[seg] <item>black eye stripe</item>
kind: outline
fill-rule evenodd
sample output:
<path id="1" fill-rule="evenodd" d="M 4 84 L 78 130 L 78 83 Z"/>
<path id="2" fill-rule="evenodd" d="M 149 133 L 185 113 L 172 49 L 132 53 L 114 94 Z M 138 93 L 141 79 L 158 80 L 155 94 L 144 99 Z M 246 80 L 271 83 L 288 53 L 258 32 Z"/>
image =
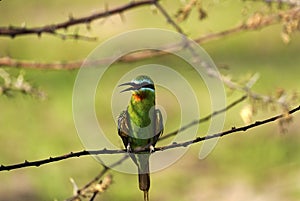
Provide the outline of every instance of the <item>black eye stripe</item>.
<path id="1" fill-rule="evenodd" d="M 154 84 L 145 84 L 141 86 L 140 89 L 144 88 L 145 89 L 146 88 L 155 90 L 154 89 Z"/>

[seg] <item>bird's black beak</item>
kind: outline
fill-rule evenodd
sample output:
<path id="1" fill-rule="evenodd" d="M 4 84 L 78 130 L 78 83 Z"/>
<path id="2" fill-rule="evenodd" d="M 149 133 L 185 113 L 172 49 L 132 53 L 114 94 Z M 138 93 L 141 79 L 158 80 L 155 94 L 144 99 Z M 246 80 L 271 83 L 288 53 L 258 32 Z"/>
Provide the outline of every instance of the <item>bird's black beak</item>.
<path id="1" fill-rule="evenodd" d="M 128 83 L 125 83 L 118 85 L 118 87 L 125 86 L 129 85 L 130 87 L 119 92 L 122 93 L 128 91 L 136 90 L 136 84 L 131 82 L 126 82 Z"/>

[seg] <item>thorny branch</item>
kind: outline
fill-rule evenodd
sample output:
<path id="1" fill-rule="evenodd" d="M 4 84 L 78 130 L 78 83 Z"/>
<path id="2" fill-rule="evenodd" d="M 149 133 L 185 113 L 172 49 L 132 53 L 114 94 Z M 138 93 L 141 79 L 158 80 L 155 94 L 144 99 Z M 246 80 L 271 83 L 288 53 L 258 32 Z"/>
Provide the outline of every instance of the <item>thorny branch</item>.
<path id="1" fill-rule="evenodd" d="M 124 5 L 112 9 L 99 12 L 83 17 L 77 18 L 70 16 L 68 20 L 60 23 L 42 26 L 29 28 L 23 27 L 10 26 L 6 27 L 0 27 L 0 36 L 7 36 L 13 38 L 22 35 L 35 34 L 40 37 L 44 33 L 50 34 L 52 35 L 59 36 L 63 39 L 70 38 L 76 39 L 95 40 L 95 38 L 91 38 L 86 36 L 82 36 L 77 34 L 73 34 L 67 35 L 59 33 L 56 31 L 63 29 L 67 30 L 70 27 L 75 25 L 84 24 L 88 25 L 95 20 L 103 18 L 117 14 L 121 14 L 121 13 L 126 11 L 140 6 L 151 5 L 157 2 L 159 0 L 142 0 L 138 1 L 132 1 Z"/>
<path id="2" fill-rule="evenodd" d="M 261 121 L 257 121 L 254 123 L 239 127 L 233 127 L 229 130 L 223 131 L 223 132 L 210 135 L 203 137 L 198 137 L 192 140 L 180 143 L 176 143 L 176 142 L 170 145 L 155 148 L 155 151 L 162 151 L 179 147 L 186 147 L 199 142 L 235 133 L 242 131 L 246 131 L 253 128 L 278 120 L 278 119 L 287 118 L 286 114 L 281 114 Z M 90 155 L 113 154 L 122 154 L 126 153 L 126 150 L 113 150 L 104 149 L 100 150 L 91 150 L 89 151 L 85 150 L 77 152 L 71 152 L 67 154 L 61 156 L 53 157 L 46 159 L 36 161 L 32 161 L 30 162 L 26 160 L 25 162 L 17 164 L 11 165 L 1 165 L 0 167 L 0 171 L 18 169 L 31 166 L 38 166 L 49 163 L 62 160 L 69 158 L 78 157 L 86 155 Z M 300 110 L 300 106 L 299 106 L 289 111 L 288 110 L 288 115 L 291 115 L 296 112 Z M 144 151 L 146 150 L 142 150 L 140 151 Z"/>
<path id="3" fill-rule="evenodd" d="M 112 164 L 108 167 L 103 165 L 103 170 L 94 178 L 80 189 L 77 189 L 77 186 L 73 180 L 74 188 L 74 195 L 71 197 L 65 200 L 66 201 L 72 201 L 81 200 L 79 199 L 83 196 L 85 196 L 85 197 L 89 195 L 91 197 L 90 200 L 94 200 L 95 197 L 100 193 L 101 193 L 101 187 L 99 190 L 99 185 L 103 183 L 106 183 L 101 180 L 100 179 L 112 168 L 119 165 L 125 161 L 125 160 L 130 156 L 126 155 L 125 156 L 116 162 Z M 111 176 L 109 176 L 108 181 L 109 185 L 111 182 Z"/>
<path id="4" fill-rule="evenodd" d="M 228 36 L 245 31 L 250 31 L 259 30 L 266 27 L 282 22 L 283 22 L 286 27 L 287 23 L 294 20 L 300 20 L 300 7 L 295 7 L 286 11 L 282 11 L 275 14 L 264 15 L 257 13 L 252 16 L 242 24 L 232 28 L 222 31 L 205 35 L 200 36 L 194 39 L 194 41 L 200 44 L 205 43 Z M 48 62 L 40 62 L 24 60 L 20 60 L 8 57 L 2 57 L 0 60 L 0 67 L 11 67 L 24 68 L 47 69 L 68 69 L 66 70 L 76 69 L 80 68 L 83 62 L 83 60 L 64 62 L 60 61 Z M 164 53 L 157 51 L 146 51 L 133 54 L 131 54 L 120 59 L 118 62 L 133 62 L 157 56 L 163 55 Z M 91 66 L 99 64 L 105 64 L 111 62 L 111 58 L 105 58 L 95 61 L 90 61 Z M 175 25 L 176 30 L 179 30 L 182 34 L 183 32 L 180 27 L 169 17 L 168 16 L 167 21 Z M 181 46 L 176 48 L 172 47 L 171 51 L 178 51 L 182 49 L 182 43 Z M 156 4 L 160 6 L 157 8 L 161 8 L 160 4 Z M 151 0 L 146 2 L 152 2 Z"/>
<path id="5" fill-rule="evenodd" d="M 192 140 L 180 143 L 174 143 L 171 145 L 160 147 L 155 148 L 155 151 L 161 151 L 175 148 L 182 147 L 186 147 L 199 142 L 215 138 L 222 137 L 226 135 L 227 135 L 239 132 L 244 131 L 244 132 L 250 129 L 275 121 L 282 118 L 286 118 L 286 114 L 282 114 L 275 116 L 259 121 L 257 121 L 251 124 L 245 126 L 237 127 L 233 127 L 229 130 L 224 131 L 219 133 L 214 134 L 203 137 L 198 137 Z M 300 104 L 299 106 L 291 110 L 290 110 L 288 114 L 290 115 L 300 110 Z"/>
<path id="6" fill-rule="evenodd" d="M 23 163 L 18 163 L 18 164 L 3 166 L 5 165 L 0 165 L 0 171 L 7 170 L 19 169 L 20 168 L 33 166 L 38 167 L 45 164 L 59 161 L 64 160 L 69 158 L 73 158 L 87 155 L 104 154 L 116 154 L 125 153 L 123 152 L 127 150 L 114 150 L 102 149 L 104 150 L 90 151 L 84 150 L 76 152 L 70 152 L 70 153 L 59 156 L 53 157 L 48 157 L 50 158 L 40 160 L 32 161 L 25 160 Z"/>
<path id="7" fill-rule="evenodd" d="M 259 29 L 266 26 L 273 24 L 278 21 L 283 21 L 284 26 L 283 33 L 283 38 L 287 43 L 289 40 L 289 34 L 298 29 L 299 29 L 298 25 L 300 22 L 300 7 L 293 7 L 286 12 L 281 12 L 274 14 L 265 16 L 258 13 L 255 14 L 247 20 L 247 22 L 227 32 L 220 32 L 220 35 L 228 34 L 233 33 L 237 31 L 246 30 Z M 210 76 L 220 80 L 228 87 L 235 90 L 241 91 L 247 94 L 251 99 L 256 101 L 258 100 L 264 103 L 275 103 L 281 107 L 285 113 L 288 109 L 287 101 L 285 99 L 285 94 L 281 94 L 283 95 L 277 99 L 270 96 L 262 95 L 254 92 L 250 90 L 252 86 L 258 79 L 258 75 L 254 75 L 247 84 L 246 86 L 241 86 L 230 78 L 223 75 L 213 69 L 210 65 L 203 63 L 199 57 L 195 52 L 194 48 L 186 40 L 186 38 L 183 38 L 183 48 L 187 48 L 191 53 L 195 60 L 205 69 L 207 74 Z M 170 16 L 164 7 L 163 7 L 157 2 L 154 4 L 167 20 L 175 29 L 178 32 L 186 36 L 186 35 L 180 27 Z M 199 43 L 202 41 L 194 40 Z"/>
<path id="8" fill-rule="evenodd" d="M 257 29 L 276 23 L 280 17 L 280 16 L 287 15 L 290 13 L 294 14 L 300 12 L 300 8 L 297 7 L 287 11 L 283 14 L 281 13 L 268 16 L 256 16 L 250 19 L 245 23 L 235 28 L 225 31 L 201 37 L 195 40 L 199 43 L 201 43 L 238 32 L 245 30 L 252 30 Z M 136 1 L 112 10 L 108 11 L 105 13 L 99 13 L 88 17 L 75 19 L 73 18 L 66 22 L 54 25 L 55 29 L 65 28 L 81 23 L 87 23 L 102 17 L 106 15 L 110 15 L 124 11 L 131 8 L 147 4 L 154 4 L 160 11 L 165 17 L 170 24 L 175 27 L 178 32 L 183 33 L 182 29 L 174 22 L 163 7 L 156 1 Z M 91 151 L 87 151 L 85 150 L 77 152 L 72 152 L 63 156 L 51 157 L 50 158 L 31 162 L 27 161 L 22 163 L 8 166 L 1 165 L 0 168 L 1 171 L 6 170 L 18 169 L 19 168 L 31 166 L 39 166 L 44 164 L 62 160 L 69 158 L 92 154 L 110 154 L 123 153 L 124 150 L 105 150 Z M 40 63 L 21 61 L 11 59 L 6 57 L 0 59 L 0 66 L 6 66 L 46 68 L 53 68 L 57 69 L 66 68 L 70 69 L 77 68 L 82 64 L 82 61 L 71 62 L 63 64 L 58 62 L 56 63 Z M 267 98 L 253 93 L 249 91 L 249 88 L 241 87 L 234 83 L 230 80 L 222 76 L 222 81 L 230 87 L 239 89 L 247 92 L 250 97 L 254 97 L 263 99 Z M 134 61 L 150 57 L 158 53 L 147 52 L 147 54 L 143 53 L 140 55 L 135 55 L 127 58 L 123 58 L 123 61 Z M 163 139 L 173 135 L 189 127 L 189 125 L 171 133 L 166 135 Z M 203 120 L 197 120 L 197 124 L 203 122 Z M 205 117 L 208 119 L 216 114 L 213 113 L 211 116 Z M 196 122 L 189 123 L 191 126 L 196 124 Z M 107 62 L 104 60 L 99 61 L 94 62 Z M 234 129 L 230 131 L 230 133 L 235 130 Z M 219 135 L 223 136 L 224 134 Z"/>
<path id="9" fill-rule="evenodd" d="M 158 3 L 158 0 L 142 0 L 140 1 L 134 1 L 119 7 L 90 15 L 85 17 L 79 18 L 70 17 L 67 21 L 55 24 L 29 28 L 12 26 L 6 27 L 0 27 L 0 36 L 8 36 L 13 38 L 22 35 L 36 34 L 38 37 L 45 33 L 61 37 L 63 40 L 69 38 L 87 40 L 95 40 L 96 38 L 74 34 L 64 34 L 57 31 L 63 29 L 67 30 L 70 27 L 75 25 L 84 24 L 88 26 L 92 21 L 113 15 L 118 14 L 133 8 L 146 5 L 154 5 L 160 11 L 167 21 L 170 24 L 180 33 L 186 35 L 180 27 L 170 16 L 166 10 Z M 269 15 L 256 14 L 251 17 L 244 23 L 235 27 L 219 32 L 198 37 L 194 40 L 200 44 L 244 31 L 257 30 L 280 22 L 284 23 L 283 39 L 288 42 L 291 26 L 286 21 L 290 21 L 290 16 L 300 19 L 300 8 L 296 7 L 289 10 Z M 300 110 L 300 105 L 284 114 L 279 115 L 241 127 L 233 127 L 229 130 L 203 137 L 198 137 L 192 140 L 160 147 L 156 147 L 155 151 L 162 151 L 182 147 L 186 147 L 199 142 L 219 137 L 254 128 L 280 119 L 281 120 L 294 113 Z M 166 139 L 183 131 L 194 125 L 207 121 L 213 117 L 228 110 L 249 97 L 253 99 L 261 99 L 263 100 L 270 99 L 269 97 L 257 94 L 250 91 L 250 87 L 242 87 L 230 80 L 229 78 L 216 76 L 224 82 L 227 86 L 247 93 L 247 96 L 244 96 L 226 107 L 203 118 L 192 122 L 181 128 L 163 136 L 160 140 Z M 46 159 L 34 161 L 28 161 L 26 160 L 22 163 L 5 166 L 3 165 L 0 166 L 0 171 L 17 169 L 32 166 L 38 166 L 75 157 L 87 155 L 114 154 L 124 154 L 125 150 L 110 150 L 105 149 L 99 150 L 71 152 L 62 156 L 50 157 Z M 40 62 L 19 60 L 3 56 L 0 60 L 0 66 L 9 67 L 28 68 L 51 69 L 75 69 L 81 67 L 83 61 L 57 62 L 44 63 Z M 82 200 L 80 199 L 87 196 L 92 200 L 100 193 L 106 189 L 111 182 L 111 176 L 107 176 L 102 182 L 101 178 L 111 169 L 103 165 L 104 169 L 91 181 L 80 189 L 76 189 L 73 196 L 66 201 Z M 118 62 L 130 62 L 148 58 L 155 56 L 159 56 L 164 54 L 163 52 L 151 51 L 147 51 L 121 58 Z M 109 62 L 111 58 L 107 58 L 100 60 L 91 62 L 91 65 L 102 63 Z M 118 165 L 128 158 L 126 154 L 123 158 L 110 166 L 111 167 Z M 299 6 L 299 1 L 284 1 L 280 0 L 279 3 L 283 2 Z M 183 47 L 174 48 L 173 51 L 177 51 L 185 47 L 185 43 Z M 266 2 L 278 2 L 276 1 L 266 0 Z"/>
<path id="10" fill-rule="evenodd" d="M 257 13 L 250 17 L 246 22 L 231 29 L 206 35 L 195 39 L 196 42 L 201 44 L 207 42 L 243 31 L 260 29 L 283 21 L 285 28 L 284 30 L 293 30 L 290 24 L 294 24 L 292 20 L 300 20 L 300 7 L 293 7 L 291 9 L 274 14 L 264 15 Z M 46 63 L 31 61 L 26 61 L 18 60 L 7 57 L 0 58 L 0 66 L 10 67 L 27 68 L 50 69 L 75 69 L 80 67 L 83 63 L 83 61 L 59 62 Z M 244 87 L 233 81 L 228 77 L 220 75 L 209 68 L 207 68 L 208 74 L 221 80 L 229 88 L 247 93 L 253 100 L 259 100 L 265 103 L 276 103 L 285 110 L 287 108 L 285 102 L 280 102 L 272 97 L 259 94 L 251 91 L 249 87 Z M 118 62 L 132 62 L 148 58 L 165 54 L 165 52 L 148 50 L 148 51 L 139 52 L 127 55 L 119 59 Z M 183 31 L 170 16 L 162 6 L 156 1 L 152 1 L 152 2 L 174 28 L 179 32 L 183 34 Z M 100 64 L 112 62 L 112 58 L 106 58 L 93 61 L 87 61 L 84 65 L 93 66 Z M 185 47 L 180 44 L 175 44 L 167 46 L 167 52 L 173 52 L 178 51 Z M 288 32 L 283 34 L 285 40 L 288 40 Z M 143 0 L 143 4 L 136 4 L 137 2 L 133 5 L 142 5 L 147 2 Z"/>
<path id="11" fill-rule="evenodd" d="M 126 150 L 125 149 L 121 150 L 114 150 L 102 149 L 104 150 L 88 151 L 84 150 L 76 152 L 72 152 L 60 156 L 52 157 L 45 159 L 33 161 L 28 161 L 26 160 L 22 163 L 11 165 L 6 166 L 2 165 L 0 165 L 0 171 L 7 170 L 19 169 L 20 168 L 33 166 L 38 167 L 45 164 L 59 161 L 64 160 L 70 158 L 78 157 L 88 155 L 112 154 L 118 154 L 126 152 Z M 226 107 L 214 112 L 210 114 L 205 117 L 190 123 L 177 130 L 165 135 L 165 136 L 158 140 L 162 140 L 170 137 L 196 124 L 200 124 L 210 120 L 213 117 L 217 115 L 227 111 L 233 107 L 234 106 L 246 99 L 246 96 L 243 96 Z"/>
<path id="12" fill-rule="evenodd" d="M 213 117 L 217 115 L 227 111 L 243 101 L 248 97 L 246 95 L 242 97 L 230 104 L 226 107 L 220 110 L 214 112 L 198 120 L 193 121 L 186 125 L 182 127 L 181 128 L 167 134 L 159 138 L 159 140 L 163 140 L 171 137 L 178 134 L 179 133 L 195 125 L 197 125 L 210 120 Z"/>

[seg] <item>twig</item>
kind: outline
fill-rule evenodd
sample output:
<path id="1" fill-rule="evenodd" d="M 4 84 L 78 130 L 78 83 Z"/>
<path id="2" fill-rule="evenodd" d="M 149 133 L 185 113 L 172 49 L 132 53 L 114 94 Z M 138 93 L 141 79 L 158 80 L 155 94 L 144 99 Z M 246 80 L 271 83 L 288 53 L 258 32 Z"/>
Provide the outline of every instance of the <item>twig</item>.
<path id="1" fill-rule="evenodd" d="M 284 16 L 288 16 L 292 15 L 293 16 L 300 12 L 300 8 L 299 7 L 295 7 L 286 11 L 282 11 L 274 14 L 267 15 L 263 15 L 259 13 L 257 13 L 248 18 L 245 23 L 242 24 L 227 30 L 222 31 L 215 33 L 209 34 L 205 36 L 201 36 L 201 37 L 195 39 L 196 42 L 201 44 L 202 43 L 213 40 L 225 37 L 226 36 L 230 35 L 244 31 L 253 30 L 259 30 L 259 29 L 273 25 L 283 20 Z"/>
<path id="2" fill-rule="evenodd" d="M 293 18 L 299 18 L 298 14 L 300 13 L 300 7 L 295 7 L 285 12 L 281 12 L 274 14 L 265 16 L 258 13 L 255 14 L 251 17 L 243 24 L 232 29 L 231 29 L 211 35 L 208 37 L 194 40 L 199 43 L 209 39 L 210 40 L 227 35 L 242 31 L 243 30 L 256 30 L 261 28 L 275 23 L 281 20 L 284 21 L 289 16 L 293 16 Z M 275 103 L 283 107 L 285 111 L 287 107 L 286 102 L 279 101 L 269 96 L 262 95 L 251 91 L 250 88 L 252 87 L 247 87 L 241 86 L 237 83 L 231 80 L 231 78 L 226 77 L 220 74 L 208 65 L 200 65 L 205 68 L 206 72 L 209 76 L 213 77 L 222 81 L 227 87 L 247 93 L 249 97 L 255 100 L 260 100 L 264 102 L 268 101 L 268 103 Z M 185 35 L 182 29 L 177 24 L 170 16 L 164 8 L 157 2 L 155 4 L 170 24 L 181 34 Z M 195 52 L 194 48 L 188 43 L 189 42 L 184 41 L 184 47 L 187 47 L 188 49 L 194 57 L 194 58 L 198 60 L 198 56 Z M 199 60 L 201 63 L 201 58 Z"/>
<path id="3" fill-rule="evenodd" d="M 59 156 L 53 157 L 48 157 L 50 158 L 40 160 L 32 161 L 25 160 L 24 162 L 16 164 L 10 165 L 0 165 L 0 171 L 17 169 L 26 167 L 30 167 L 33 166 L 38 167 L 45 164 L 50 163 L 51 163 L 63 160 L 70 158 L 78 157 L 87 155 L 106 154 L 118 154 L 126 152 L 126 150 L 114 150 L 102 149 L 104 150 L 90 151 L 84 150 L 76 152 L 70 152 L 70 153 Z"/>
<path id="4" fill-rule="evenodd" d="M 114 154 L 123 153 L 127 150 L 112 150 L 102 149 L 104 150 L 90 151 L 91 152 L 84 150 L 76 152 L 71 152 L 62 156 L 50 157 L 48 159 L 44 159 L 30 162 L 26 160 L 25 162 L 17 164 L 4 166 L 5 165 L 0 165 L 0 171 L 7 170 L 17 169 L 25 167 L 35 166 L 38 167 L 45 164 L 54 162 L 62 160 L 69 158 L 78 157 L 80 156 L 98 154 L 98 155 L 103 154 Z M 167 134 L 158 140 L 162 140 L 170 137 L 178 133 L 183 131 L 196 124 L 199 124 L 209 120 L 210 118 L 228 110 L 229 109 L 233 107 L 247 98 L 247 96 L 243 96 L 226 107 L 218 111 L 216 111 L 210 114 L 205 117 L 198 120 L 196 120 L 186 125 L 179 129 L 168 134 Z"/>
<path id="5" fill-rule="evenodd" d="M 194 39 L 194 41 L 200 44 L 206 43 L 211 41 L 235 34 L 244 31 L 252 31 L 261 29 L 275 24 L 281 21 L 282 16 L 291 15 L 297 16 L 295 15 L 300 12 L 300 8 L 296 7 L 286 11 L 266 16 L 260 16 L 256 15 L 251 17 L 244 23 L 235 27 L 222 31 L 205 35 Z M 0 67 L 11 67 L 24 68 L 47 69 L 55 69 L 59 70 L 62 69 L 66 69 L 71 70 L 80 68 L 84 60 L 64 62 L 57 61 L 53 62 L 41 62 L 21 60 L 15 59 L 8 57 L 2 57 L 0 60 Z M 163 53 L 158 51 L 151 51 L 147 51 L 131 54 L 122 58 L 117 62 L 135 62 L 140 60 L 163 55 Z M 89 61 L 90 65 L 103 64 L 107 64 L 113 59 L 108 57 L 100 60 L 93 61 Z M 179 50 L 182 48 L 174 48 L 174 46 L 170 45 L 174 52 Z M 183 44 L 176 44 L 181 46 Z"/>
<path id="6" fill-rule="evenodd" d="M 279 119 L 287 117 L 286 116 L 286 114 L 282 114 L 260 121 L 256 121 L 256 122 L 245 126 L 237 127 L 233 127 L 229 130 L 214 134 L 203 137 L 198 137 L 192 140 L 187 141 L 180 143 L 174 143 L 171 145 L 159 147 L 155 148 L 155 151 L 162 151 L 170 149 L 182 147 L 186 147 L 199 142 L 204 141 L 215 138 L 222 137 L 226 135 L 227 135 L 239 132 L 244 131 L 244 132 L 250 129 L 263 125 L 268 123 L 273 122 Z M 300 104 L 299 106 L 291 110 L 290 110 L 288 114 L 290 115 L 300 110 Z"/>
<path id="7" fill-rule="evenodd" d="M 87 151 L 85 150 L 77 152 L 71 152 L 68 154 L 47 159 L 29 162 L 26 160 L 25 162 L 17 164 L 4 166 L 5 165 L 0 165 L 0 171 L 17 169 L 32 166 L 37 166 L 37 167 L 41 165 L 74 157 L 79 157 L 85 155 L 89 155 L 112 154 L 122 154 L 126 153 L 126 150 L 111 150 L 104 149 L 100 150 L 95 150 Z M 179 147 L 186 147 L 192 144 L 199 143 L 197 142 L 208 140 L 214 138 L 220 137 L 242 131 L 244 131 L 272 122 L 281 118 L 285 118 L 287 114 L 282 114 L 260 121 L 256 121 L 255 123 L 244 126 L 238 127 L 232 127 L 232 129 L 218 133 L 203 137 L 198 137 L 192 140 L 180 143 L 174 143 L 171 145 L 159 147 L 155 148 L 155 151 L 162 151 Z M 300 106 L 299 106 L 287 112 L 290 115 L 300 110 Z M 144 150 L 139 150 L 142 151 L 146 151 Z"/>
<path id="8" fill-rule="evenodd" d="M 126 155 L 116 162 L 112 164 L 108 167 L 103 165 L 104 169 L 94 178 L 80 189 L 77 190 L 77 194 L 65 200 L 66 201 L 73 201 L 78 199 L 82 196 L 86 194 L 87 190 L 88 192 L 88 193 L 92 193 L 91 199 L 89 200 L 93 200 L 99 192 L 100 191 L 89 192 L 89 188 L 90 190 L 91 186 L 95 184 L 100 182 L 99 180 L 112 168 L 119 165 L 129 158 L 129 157 L 130 156 Z"/>
<path id="9" fill-rule="evenodd" d="M 172 25 L 176 30 L 178 32 L 184 35 L 185 35 L 184 31 L 181 29 L 179 25 L 175 22 L 164 8 L 164 7 L 161 6 L 158 1 L 153 4 L 156 6 L 156 7 L 163 15 L 166 19 L 168 23 Z"/>
<path id="10" fill-rule="evenodd" d="M 265 2 L 269 4 L 271 3 L 275 3 L 279 4 L 280 7 L 281 5 L 282 4 L 286 4 L 292 6 L 298 6 L 300 5 L 300 1 L 298 0 L 262 0 Z"/>
<path id="11" fill-rule="evenodd" d="M 36 27 L 29 28 L 23 27 L 10 26 L 6 27 L 0 27 L 0 36 L 6 36 L 11 37 L 13 38 L 21 35 L 36 34 L 37 36 L 41 36 L 44 32 L 45 33 L 53 35 L 58 35 L 61 37 L 71 38 L 78 39 L 91 39 L 91 38 L 75 34 L 71 35 L 66 35 L 58 33 L 57 30 L 63 29 L 67 29 L 72 26 L 82 24 L 89 24 L 93 21 L 110 16 L 117 14 L 120 14 L 130 9 L 136 8 L 140 6 L 149 5 L 156 3 L 159 0 L 142 0 L 138 1 L 132 1 L 128 3 L 113 9 L 107 10 L 100 12 L 95 13 L 88 16 L 78 18 L 70 17 L 67 21 L 59 23 L 48 25 Z"/>
<path id="12" fill-rule="evenodd" d="M 178 133 L 183 131 L 195 125 L 200 124 L 204 122 L 208 121 L 213 117 L 217 115 L 227 111 L 232 108 L 236 105 L 243 101 L 248 97 L 246 95 L 242 97 L 230 104 L 224 108 L 214 112 L 198 120 L 195 120 L 184 126 L 174 131 L 163 136 L 159 138 L 160 141 L 171 137 L 178 134 Z"/>

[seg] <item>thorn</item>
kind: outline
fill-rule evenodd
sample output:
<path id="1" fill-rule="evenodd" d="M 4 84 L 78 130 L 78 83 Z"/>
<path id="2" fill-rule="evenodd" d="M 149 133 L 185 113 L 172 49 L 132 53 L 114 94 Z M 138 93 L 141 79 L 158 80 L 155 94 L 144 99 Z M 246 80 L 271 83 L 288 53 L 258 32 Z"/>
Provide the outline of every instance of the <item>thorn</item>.
<path id="1" fill-rule="evenodd" d="M 71 14 L 70 12 L 68 17 L 70 22 L 72 22 L 74 19 L 72 12 Z M 67 28 L 67 27 L 66 26 L 66 28 Z"/>
<path id="2" fill-rule="evenodd" d="M 104 6 L 105 13 L 106 12 L 108 12 L 109 8 L 107 1 Z"/>
<path id="3" fill-rule="evenodd" d="M 122 22 L 125 23 L 126 21 L 124 14 L 121 12 L 119 14 L 120 17 Z"/>
<path id="4" fill-rule="evenodd" d="M 78 189 L 79 190 L 77 185 L 73 178 L 70 178 L 70 182 L 72 183 L 73 189 L 73 194 L 74 196 L 78 195 L 78 191 L 79 193 Z"/>
<path id="5" fill-rule="evenodd" d="M 91 27 L 90 22 L 87 22 L 86 25 L 86 29 L 89 31 L 91 31 Z"/>
<path id="6" fill-rule="evenodd" d="M 27 159 L 26 161 L 25 159 L 24 164 L 28 164 L 29 163 Z"/>
<path id="7" fill-rule="evenodd" d="M 231 129 L 231 130 L 235 130 L 236 128 L 234 125 Z"/>

